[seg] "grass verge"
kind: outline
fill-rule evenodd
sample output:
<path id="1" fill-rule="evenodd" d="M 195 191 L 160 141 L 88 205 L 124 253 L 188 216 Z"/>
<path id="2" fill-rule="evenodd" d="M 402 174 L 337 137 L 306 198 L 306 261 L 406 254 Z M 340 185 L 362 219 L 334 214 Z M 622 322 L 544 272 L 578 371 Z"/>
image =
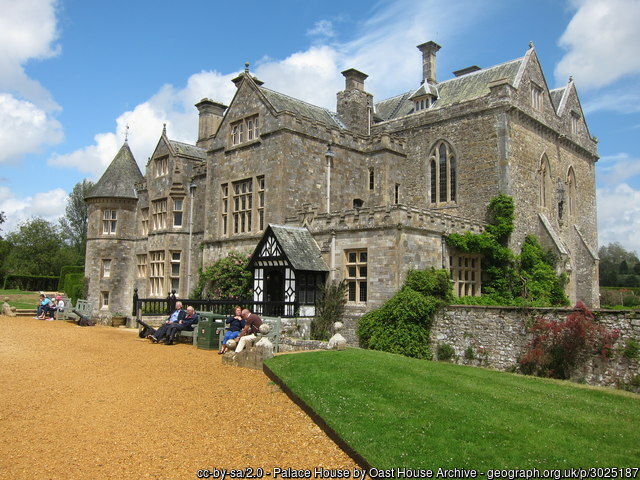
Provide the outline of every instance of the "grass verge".
<path id="1" fill-rule="evenodd" d="M 384 469 L 402 467 L 415 469 L 464 468 L 483 470 L 501 468 L 523 469 L 613 467 L 638 467 L 640 462 L 640 397 L 622 392 L 445 363 L 425 361 L 370 350 L 348 349 L 344 351 L 314 352 L 276 356 L 265 363 L 297 395 L 305 402 L 352 448 L 375 468 Z"/>
<path id="2" fill-rule="evenodd" d="M 8 297 L 8 304 L 19 309 L 35 309 L 39 302 L 39 292 L 35 292 L 12 289 L 5 289 L 7 290 L 0 289 L 0 305 Z"/>

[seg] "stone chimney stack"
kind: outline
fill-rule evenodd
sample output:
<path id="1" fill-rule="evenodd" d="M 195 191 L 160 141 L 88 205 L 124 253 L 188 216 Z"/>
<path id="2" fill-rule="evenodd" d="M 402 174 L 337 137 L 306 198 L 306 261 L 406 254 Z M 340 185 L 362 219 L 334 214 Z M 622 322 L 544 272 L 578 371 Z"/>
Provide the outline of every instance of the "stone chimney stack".
<path id="1" fill-rule="evenodd" d="M 199 112 L 199 125 L 198 140 L 197 144 L 209 138 L 215 134 L 222 121 L 224 113 L 228 106 L 213 101 L 207 98 L 203 98 L 200 102 L 195 105 Z"/>
<path id="2" fill-rule="evenodd" d="M 369 76 L 353 68 L 341 72 L 345 79 L 345 90 L 337 93 L 337 113 L 341 120 L 348 128 L 354 132 L 365 135 L 369 135 L 372 118 L 373 96 L 364 90 L 364 81 Z"/>
<path id="3" fill-rule="evenodd" d="M 430 41 L 417 46 L 418 49 L 422 52 L 423 60 L 423 76 L 422 83 L 427 83 L 433 85 L 437 84 L 436 75 L 436 54 L 439 50 L 442 47 L 433 41 Z"/>

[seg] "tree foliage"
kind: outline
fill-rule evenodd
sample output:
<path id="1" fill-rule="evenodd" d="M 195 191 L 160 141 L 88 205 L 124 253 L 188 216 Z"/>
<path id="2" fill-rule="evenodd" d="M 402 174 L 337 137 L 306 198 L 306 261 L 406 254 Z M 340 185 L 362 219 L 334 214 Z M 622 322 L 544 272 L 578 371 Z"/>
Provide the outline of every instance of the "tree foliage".
<path id="1" fill-rule="evenodd" d="M 65 240 L 76 249 L 83 259 L 85 258 L 87 234 L 88 222 L 88 206 L 85 201 L 85 195 L 93 188 L 94 183 L 86 179 L 76 184 L 69 195 L 64 217 L 60 219 L 60 224 Z"/>
<path id="2" fill-rule="evenodd" d="M 59 227 L 55 224 L 40 218 L 33 218 L 21 224 L 16 231 L 8 233 L 6 239 L 10 246 L 10 251 L 4 261 L 5 273 L 55 276 L 59 275 L 62 266 L 76 264 L 82 260 L 75 251 L 65 244 Z"/>
<path id="3" fill-rule="evenodd" d="M 446 237 L 447 244 L 459 251 L 467 253 L 478 253 L 482 255 L 483 282 L 482 287 L 483 297 L 464 297 L 458 300 L 462 303 L 474 303 L 496 305 L 527 305 L 531 306 L 568 305 L 568 300 L 564 292 L 567 275 L 555 273 L 556 258 L 550 253 L 545 251 L 534 236 L 526 236 L 520 255 L 515 255 L 507 246 L 510 235 L 513 231 L 514 217 L 514 206 L 512 197 L 501 194 L 492 199 L 488 207 L 488 214 L 490 222 L 483 233 L 477 234 L 466 232 L 462 234 L 454 233 Z"/>
<path id="4" fill-rule="evenodd" d="M 404 285 L 396 294 L 379 308 L 367 313 L 360 318 L 357 328 L 357 334 L 362 347 L 394 353 L 416 358 L 428 359 L 432 356 L 429 350 L 429 340 L 430 330 L 435 312 L 452 297 L 451 286 L 448 272 L 444 270 L 422 270 L 409 272 Z"/>
<path id="5" fill-rule="evenodd" d="M 614 242 L 601 247 L 598 252 L 600 257 L 599 268 L 599 278 L 601 286 L 612 287 L 636 287 L 640 286 L 640 261 L 635 251 L 627 251 L 619 242 Z"/>
<path id="6" fill-rule="evenodd" d="M 316 302 L 316 316 L 311 323 L 311 330 L 310 335 L 312 339 L 321 340 L 327 340 L 330 338 L 332 326 L 334 322 L 341 321 L 344 314 L 347 298 L 347 293 L 348 285 L 346 281 L 339 282 L 334 280 L 326 283 L 321 287 Z"/>
<path id="7" fill-rule="evenodd" d="M 210 266 L 204 269 L 199 271 L 199 280 L 197 285 L 191 295 L 192 298 L 198 298 L 204 296 L 210 295 L 215 299 L 225 299 L 234 298 L 241 299 L 250 297 L 252 290 L 252 275 L 247 266 L 251 255 L 240 253 L 235 251 L 231 251 L 228 256 L 220 259 Z"/>

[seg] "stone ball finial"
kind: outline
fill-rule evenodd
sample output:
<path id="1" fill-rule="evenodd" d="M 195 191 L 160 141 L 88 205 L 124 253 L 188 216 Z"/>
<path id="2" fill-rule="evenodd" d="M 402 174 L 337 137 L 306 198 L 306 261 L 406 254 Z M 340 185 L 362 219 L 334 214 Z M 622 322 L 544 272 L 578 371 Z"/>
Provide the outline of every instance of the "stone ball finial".
<path id="1" fill-rule="evenodd" d="M 9 302 L 9 297 L 7 296 L 5 296 L 4 299 L 5 302 Z"/>
<path id="2" fill-rule="evenodd" d="M 529 41 L 529 45 L 528 43 L 530 49 L 534 48 L 534 43 L 533 41 Z"/>
<path id="3" fill-rule="evenodd" d="M 226 346 L 227 344 L 228 349 L 232 350 L 236 348 L 237 343 L 235 339 L 230 339 L 232 340 L 228 340 Z"/>
<path id="4" fill-rule="evenodd" d="M 344 326 L 342 322 L 335 322 L 333 326 L 335 332 L 337 332 L 343 329 Z"/>
<path id="5" fill-rule="evenodd" d="M 249 71 L 249 67 L 250 63 L 249 62 L 245 62 L 245 73 L 247 73 L 248 75 Z"/>
<path id="6" fill-rule="evenodd" d="M 268 323 L 263 323 L 259 328 L 260 333 L 264 335 L 268 334 L 271 330 L 271 325 L 267 324 Z"/>

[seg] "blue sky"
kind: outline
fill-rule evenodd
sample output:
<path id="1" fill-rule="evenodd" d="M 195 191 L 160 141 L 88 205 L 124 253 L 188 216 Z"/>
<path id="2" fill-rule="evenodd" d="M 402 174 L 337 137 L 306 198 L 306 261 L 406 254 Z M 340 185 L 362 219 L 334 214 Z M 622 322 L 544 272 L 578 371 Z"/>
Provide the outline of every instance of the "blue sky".
<path id="1" fill-rule="evenodd" d="M 126 125 L 130 126 L 129 143 L 142 170 L 160 136 L 164 122 L 171 139 L 194 143 L 197 132 L 197 112 L 193 105 L 205 96 L 228 104 L 235 88 L 230 81 L 249 61 L 252 72 L 270 88 L 334 110 L 336 92 L 344 87 L 340 71 L 353 67 L 368 74 L 366 89 L 379 101 L 419 86 L 422 59 L 416 45 L 432 39 L 443 47 L 438 54 L 437 77 L 441 81 L 452 77 L 452 71 L 472 65 L 487 67 L 523 56 L 533 40 L 550 88 L 565 85 L 570 74 L 574 77 L 592 135 L 598 137 L 600 158 L 597 166 L 600 245 L 615 241 L 640 253 L 640 54 L 640 0 L 459 0 L 335 1 L 243 1 L 185 0 L 179 3 L 166 1 L 28 0 L 0 0 L 0 209 L 8 216 L 1 233 L 12 231 L 22 221 L 37 215 L 52 221 L 64 212 L 66 197 L 76 183 L 87 177 L 96 182 L 122 144 Z"/>

